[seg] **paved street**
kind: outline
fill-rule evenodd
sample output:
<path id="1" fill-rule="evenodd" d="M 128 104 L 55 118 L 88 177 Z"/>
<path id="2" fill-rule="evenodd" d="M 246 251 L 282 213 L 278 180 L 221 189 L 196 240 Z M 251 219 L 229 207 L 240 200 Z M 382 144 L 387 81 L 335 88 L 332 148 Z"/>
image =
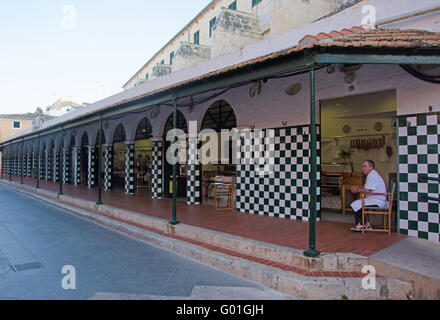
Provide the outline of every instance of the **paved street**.
<path id="1" fill-rule="evenodd" d="M 288 299 L 294 298 L 273 290 L 214 269 L 144 243 L 80 218 L 56 208 L 0 186 L 0 299 L 189 299 Z M 76 290 L 66 290 L 62 288 L 63 278 L 66 285 L 76 284 Z M 62 273 L 63 266 L 74 266 L 75 274 L 70 270 Z"/>

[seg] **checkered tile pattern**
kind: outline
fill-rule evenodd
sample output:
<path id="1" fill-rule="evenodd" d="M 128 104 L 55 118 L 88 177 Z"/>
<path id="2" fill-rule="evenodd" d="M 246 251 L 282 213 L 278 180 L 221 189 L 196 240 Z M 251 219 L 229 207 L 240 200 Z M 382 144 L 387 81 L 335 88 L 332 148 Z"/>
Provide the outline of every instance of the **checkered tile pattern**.
<path id="1" fill-rule="evenodd" d="M 35 179 L 37 178 L 36 171 L 33 170 L 37 168 L 37 154 L 34 152 L 32 155 L 32 168 L 33 172 L 32 175 Z"/>
<path id="2" fill-rule="evenodd" d="M 151 172 L 152 178 L 152 199 L 161 199 L 163 194 L 162 178 L 163 166 L 163 156 L 164 152 L 163 147 L 163 141 L 153 141 L 152 146 L 152 174 Z"/>
<path id="3" fill-rule="evenodd" d="M 2 172 L 5 174 L 9 173 L 8 172 L 8 156 L 5 156 L 5 154 L 2 158 Z"/>
<path id="4" fill-rule="evenodd" d="M 14 174 L 15 176 L 18 175 L 18 164 L 17 155 L 14 155 Z"/>
<path id="5" fill-rule="evenodd" d="M 134 144 L 127 144 L 126 147 L 126 166 L 125 189 L 125 193 L 128 194 L 134 194 L 135 192 L 135 186 L 134 161 L 135 156 L 134 153 Z"/>
<path id="6" fill-rule="evenodd" d="M 439 181 L 427 179 L 432 178 L 439 179 L 440 175 L 439 149 L 440 137 L 440 113 L 432 113 L 428 114 L 423 114 L 400 116 L 398 120 L 399 124 L 398 132 L 399 146 L 399 227 L 402 234 L 430 240 L 436 242 L 440 242 L 439 202 L 434 200 L 429 200 L 429 198 L 440 199 L 439 190 Z"/>
<path id="7" fill-rule="evenodd" d="M 44 153 L 39 153 L 38 156 L 39 175 L 39 179 L 42 180 L 44 179 Z"/>
<path id="8" fill-rule="evenodd" d="M 59 171 L 60 159 L 60 155 L 58 151 L 54 150 L 53 153 L 53 181 L 55 182 L 59 182 Z"/>
<path id="9" fill-rule="evenodd" d="M 201 203 L 201 170 L 200 165 L 197 158 L 198 148 L 197 141 L 197 137 L 188 137 L 188 154 L 187 179 L 187 203 L 192 205 Z"/>
<path id="10" fill-rule="evenodd" d="M 45 161 L 44 173 L 45 173 L 44 179 L 47 181 L 49 181 L 50 173 L 50 151 L 46 151 L 44 155 Z"/>
<path id="11" fill-rule="evenodd" d="M 70 171 L 71 173 L 71 154 L 70 150 L 64 149 L 63 152 L 63 184 L 69 184 L 71 181 L 71 176 Z"/>
<path id="12" fill-rule="evenodd" d="M 88 150 L 88 188 L 92 188 L 95 187 L 96 183 L 96 159 L 95 147 L 89 147 Z"/>
<path id="13" fill-rule="evenodd" d="M 22 160 L 21 162 L 22 156 L 20 155 L 18 155 L 17 158 L 18 163 L 17 164 L 18 170 L 17 175 L 20 176 L 21 176 L 22 168 Z"/>
<path id="14" fill-rule="evenodd" d="M 45 179 L 46 170 L 46 153 L 45 151 L 40 154 L 40 179 L 43 180 Z"/>
<path id="15" fill-rule="evenodd" d="M 111 191 L 112 189 L 112 184 L 113 164 L 113 147 L 111 146 L 105 146 L 105 164 L 104 185 L 104 190 L 107 191 Z"/>
<path id="16" fill-rule="evenodd" d="M 1 168 L 2 176 L 6 171 L 5 166 L 6 158 L 4 154 L 3 153 L 1 160 Z"/>
<path id="17" fill-rule="evenodd" d="M 76 149 L 76 148 L 72 150 L 73 166 L 73 174 L 72 172 L 73 182 L 76 187 L 77 186 L 81 185 L 81 149 Z"/>
<path id="18" fill-rule="evenodd" d="M 26 166 L 27 162 L 27 159 L 25 154 L 23 154 L 21 158 L 22 163 L 21 161 L 22 170 L 21 175 L 23 175 L 24 178 L 27 174 Z"/>
<path id="19" fill-rule="evenodd" d="M 49 150 L 47 153 L 47 169 L 46 173 L 47 177 L 47 181 L 52 181 L 53 179 L 53 150 Z"/>
<path id="20" fill-rule="evenodd" d="M 27 157 L 27 177 L 32 177 L 32 154 L 28 153 L 26 157 Z"/>
<path id="21" fill-rule="evenodd" d="M 241 133 L 241 139 L 236 140 L 240 151 L 238 155 L 236 195 L 236 207 L 238 211 L 287 219 L 293 219 L 305 221 L 309 221 L 310 187 L 309 173 L 310 169 L 310 142 L 309 126 L 300 126 L 287 128 L 267 129 L 255 131 L 245 131 Z M 318 195 L 317 209 L 319 218 L 320 200 Z M 319 179 L 317 191 L 319 196 Z M 316 163 L 320 163 L 319 155 Z M 318 173 L 320 169 L 318 165 Z"/>

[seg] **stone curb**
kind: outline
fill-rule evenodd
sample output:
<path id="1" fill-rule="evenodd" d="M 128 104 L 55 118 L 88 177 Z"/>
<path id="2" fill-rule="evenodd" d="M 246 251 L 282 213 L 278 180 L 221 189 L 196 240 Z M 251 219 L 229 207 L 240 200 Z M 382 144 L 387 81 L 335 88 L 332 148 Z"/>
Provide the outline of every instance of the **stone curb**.
<path id="1" fill-rule="evenodd" d="M 339 300 L 345 297 L 353 300 L 408 299 L 411 295 L 411 284 L 398 280 L 381 278 L 376 280 L 376 290 L 362 290 L 362 278 L 340 278 L 308 277 L 239 258 L 233 257 L 179 240 L 159 235 L 140 228 L 80 209 L 37 195 L 18 189 L 23 193 L 61 208 L 94 222 L 98 224 L 158 247 L 178 254 L 213 267 L 242 277 L 288 294 L 304 299 L 316 300 L 320 299 Z"/>
<path id="2" fill-rule="evenodd" d="M 51 191 L 40 189 L 36 189 L 27 185 L 22 185 L 15 182 L 12 183 L 20 188 L 25 188 L 49 197 L 55 197 L 62 201 L 82 208 L 100 212 L 108 216 L 131 223 L 147 227 L 193 240 L 220 247 L 244 254 L 272 261 L 283 264 L 313 271 L 357 272 L 361 272 L 363 266 L 368 265 L 368 257 L 365 257 L 350 253 L 323 253 L 317 258 L 311 258 L 305 257 L 302 250 L 297 249 L 223 233 L 217 231 L 204 229 L 199 227 L 182 224 L 171 226 L 166 220 L 127 210 L 104 205 L 99 206 L 95 203 L 87 200 L 79 199 L 64 195 L 59 195 Z"/>

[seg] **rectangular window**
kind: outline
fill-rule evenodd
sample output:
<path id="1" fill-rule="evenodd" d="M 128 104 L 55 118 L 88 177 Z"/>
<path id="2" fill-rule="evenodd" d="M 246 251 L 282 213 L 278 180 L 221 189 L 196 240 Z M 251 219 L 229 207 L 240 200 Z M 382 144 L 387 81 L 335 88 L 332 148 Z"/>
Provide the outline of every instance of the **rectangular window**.
<path id="1" fill-rule="evenodd" d="M 200 43 L 200 31 L 198 31 L 194 33 L 194 44 L 195 44 L 199 45 Z"/>
<path id="2" fill-rule="evenodd" d="M 211 39 L 212 33 L 212 31 L 216 21 L 216 17 L 214 17 L 214 18 L 210 20 L 209 25 L 209 36 Z"/>
<path id="3" fill-rule="evenodd" d="M 163 59 L 160 63 L 160 64 L 164 64 L 165 60 Z"/>
<path id="4" fill-rule="evenodd" d="M 235 1 L 231 3 L 228 7 L 228 8 L 233 10 L 237 10 L 237 1 L 235 0 Z"/>
<path id="5" fill-rule="evenodd" d="M 145 78 L 147 81 L 149 78 L 149 73 L 146 73 Z"/>
<path id="6" fill-rule="evenodd" d="M 174 51 L 170 53 L 170 65 L 174 64 L 173 63 L 174 55 L 175 54 Z"/>
<path id="7" fill-rule="evenodd" d="M 21 128 L 21 124 L 20 121 L 14 121 L 13 124 L 13 128 L 16 129 L 20 129 Z"/>
<path id="8" fill-rule="evenodd" d="M 252 7 L 253 7 L 260 3 L 262 0 L 252 0 Z"/>

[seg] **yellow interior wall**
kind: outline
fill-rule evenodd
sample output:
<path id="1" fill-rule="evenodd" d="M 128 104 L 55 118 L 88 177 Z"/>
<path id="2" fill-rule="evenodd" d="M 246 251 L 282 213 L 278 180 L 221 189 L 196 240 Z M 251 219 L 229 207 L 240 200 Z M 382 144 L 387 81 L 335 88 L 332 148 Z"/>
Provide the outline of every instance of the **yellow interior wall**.
<path id="1" fill-rule="evenodd" d="M 358 139 L 373 139 L 385 136 L 386 145 L 384 148 L 379 150 L 375 149 L 365 150 L 353 149 L 352 160 L 355 172 L 361 172 L 362 160 L 373 160 L 376 164 L 376 170 L 381 174 L 388 186 L 388 174 L 397 172 L 397 165 L 396 156 L 397 152 L 396 139 L 396 129 L 394 126 L 396 119 L 397 102 L 395 90 L 381 92 L 321 101 L 321 126 L 322 130 L 321 145 L 321 163 L 322 171 L 339 172 L 351 172 L 351 166 L 340 164 L 345 161 L 338 155 L 342 146 L 350 147 L 351 140 Z M 386 156 L 386 146 L 391 147 L 393 152 L 391 157 Z M 375 129 L 375 123 L 381 123 L 383 128 L 380 132 Z M 351 133 L 344 133 L 343 128 L 348 125 L 351 129 Z"/>

